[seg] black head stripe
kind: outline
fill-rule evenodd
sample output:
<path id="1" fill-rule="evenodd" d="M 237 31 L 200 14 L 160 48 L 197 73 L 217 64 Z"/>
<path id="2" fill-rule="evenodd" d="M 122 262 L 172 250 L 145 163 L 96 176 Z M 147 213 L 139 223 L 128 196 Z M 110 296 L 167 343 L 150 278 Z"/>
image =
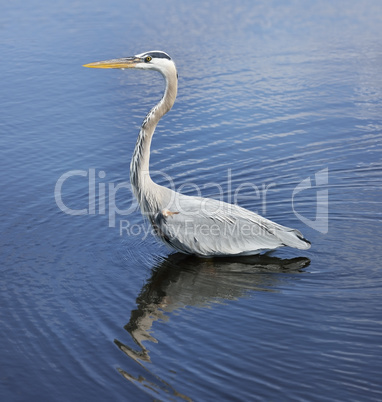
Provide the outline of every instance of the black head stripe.
<path id="1" fill-rule="evenodd" d="M 172 59 L 165 53 L 161 52 L 150 52 L 145 55 L 146 56 L 150 56 L 154 58 L 164 58 L 170 60 Z"/>

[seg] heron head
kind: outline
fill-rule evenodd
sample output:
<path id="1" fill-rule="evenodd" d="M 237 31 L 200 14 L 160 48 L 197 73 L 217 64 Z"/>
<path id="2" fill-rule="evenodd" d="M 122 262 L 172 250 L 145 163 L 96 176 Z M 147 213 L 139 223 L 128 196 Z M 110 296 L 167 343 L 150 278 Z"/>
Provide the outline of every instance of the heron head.
<path id="1" fill-rule="evenodd" d="M 155 70 L 165 74 L 168 69 L 176 68 L 174 63 L 168 54 L 162 51 L 148 51 L 150 52 L 145 52 L 132 57 L 121 58 L 108 60 L 85 64 L 84 67 L 95 68 L 129 69 L 129 68 L 149 70 Z"/>

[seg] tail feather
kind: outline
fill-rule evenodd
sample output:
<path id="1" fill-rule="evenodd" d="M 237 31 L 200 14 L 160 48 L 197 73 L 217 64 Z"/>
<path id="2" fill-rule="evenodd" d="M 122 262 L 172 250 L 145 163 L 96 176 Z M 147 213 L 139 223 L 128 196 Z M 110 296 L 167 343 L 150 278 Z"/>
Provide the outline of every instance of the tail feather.
<path id="1" fill-rule="evenodd" d="M 307 250 L 311 247 L 311 243 L 305 238 L 304 237 L 301 232 L 295 229 L 285 228 L 284 229 L 284 230 L 277 231 L 277 237 L 287 246 L 303 250 Z"/>

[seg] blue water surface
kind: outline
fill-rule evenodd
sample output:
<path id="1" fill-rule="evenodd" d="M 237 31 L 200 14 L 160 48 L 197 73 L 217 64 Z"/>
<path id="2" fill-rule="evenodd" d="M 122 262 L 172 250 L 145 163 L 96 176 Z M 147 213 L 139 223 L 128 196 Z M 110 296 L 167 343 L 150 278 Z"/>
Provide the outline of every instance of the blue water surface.
<path id="1" fill-rule="evenodd" d="M 77 1 L 17 0 L 2 4 L 0 16 L 1 77 L 0 120 L 1 224 L 0 240 L 1 298 L 0 399 L 6 401 L 52 401 L 247 400 L 373 401 L 382 400 L 382 273 L 381 266 L 382 148 L 382 3 L 378 1 L 194 1 Z M 208 196 L 235 202 L 281 224 L 298 229 L 313 243 L 308 251 L 284 248 L 260 258 L 204 260 L 172 253 L 155 240 L 137 208 L 129 184 L 129 164 L 141 122 L 163 93 L 163 79 L 155 72 L 84 69 L 83 63 L 132 55 L 155 48 L 169 52 L 178 67 L 179 95 L 171 112 L 160 121 L 152 143 L 151 168 L 154 180 L 187 194 Z"/>

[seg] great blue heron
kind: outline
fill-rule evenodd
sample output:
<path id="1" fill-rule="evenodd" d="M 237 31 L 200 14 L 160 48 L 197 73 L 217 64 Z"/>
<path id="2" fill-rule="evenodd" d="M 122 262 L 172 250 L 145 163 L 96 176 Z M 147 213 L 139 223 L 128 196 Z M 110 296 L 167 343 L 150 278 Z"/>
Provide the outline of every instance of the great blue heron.
<path id="1" fill-rule="evenodd" d="M 184 195 L 152 182 L 149 171 L 150 146 L 154 131 L 161 117 L 171 109 L 176 99 L 178 78 L 175 64 L 167 53 L 160 51 L 150 51 L 131 57 L 109 60 L 86 64 L 85 67 L 126 69 L 130 68 L 159 71 L 163 76 L 166 84 L 164 95 L 157 105 L 153 107 L 144 120 L 141 127 L 130 166 L 130 178 L 133 191 L 138 201 L 143 215 L 149 218 L 156 234 L 164 243 L 177 251 L 188 254 L 194 254 L 202 257 L 251 255 L 284 246 L 288 246 L 300 249 L 309 249 L 310 243 L 299 231 L 275 223 L 237 205 L 227 203 L 213 199 Z"/>

